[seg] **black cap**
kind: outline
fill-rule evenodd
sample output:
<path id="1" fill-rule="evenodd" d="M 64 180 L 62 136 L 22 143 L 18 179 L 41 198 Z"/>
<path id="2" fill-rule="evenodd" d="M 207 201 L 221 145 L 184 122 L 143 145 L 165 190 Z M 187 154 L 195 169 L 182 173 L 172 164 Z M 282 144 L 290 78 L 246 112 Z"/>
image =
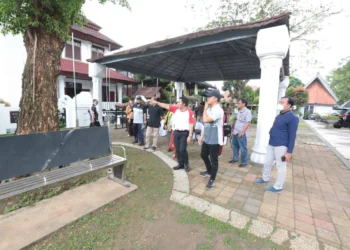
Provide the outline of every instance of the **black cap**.
<path id="1" fill-rule="evenodd" d="M 217 98 L 219 102 L 222 97 L 219 90 L 215 89 L 214 89 L 212 90 L 205 91 L 205 92 L 204 96 L 207 97 L 211 97 L 213 96 Z"/>
<path id="2" fill-rule="evenodd" d="M 137 96 L 136 99 L 137 100 L 142 100 L 141 96 Z"/>

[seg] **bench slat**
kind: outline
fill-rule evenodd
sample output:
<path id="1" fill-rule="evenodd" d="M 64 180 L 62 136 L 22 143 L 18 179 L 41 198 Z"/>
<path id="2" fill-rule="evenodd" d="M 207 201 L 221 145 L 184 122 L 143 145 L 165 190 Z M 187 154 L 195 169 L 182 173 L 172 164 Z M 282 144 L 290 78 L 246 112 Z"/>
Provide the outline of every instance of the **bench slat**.
<path id="1" fill-rule="evenodd" d="M 80 175 L 86 173 L 100 169 L 107 168 L 115 167 L 122 164 L 126 163 L 126 159 L 115 155 L 109 155 L 96 159 L 90 160 L 77 162 L 69 165 L 70 166 L 59 169 L 51 170 L 53 171 L 39 173 L 36 175 L 0 185 L 0 200 L 15 195 L 38 188 L 57 182 L 75 177 Z M 47 179 L 45 184 L 44 177 Z"/>

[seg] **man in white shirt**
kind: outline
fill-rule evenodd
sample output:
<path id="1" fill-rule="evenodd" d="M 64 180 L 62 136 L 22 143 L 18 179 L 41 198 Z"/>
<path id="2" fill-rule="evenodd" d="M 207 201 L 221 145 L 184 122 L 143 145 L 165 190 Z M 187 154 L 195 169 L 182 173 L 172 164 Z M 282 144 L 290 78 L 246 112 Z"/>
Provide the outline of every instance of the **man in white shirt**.
<path id="1" fill-rule="evenodd" d="M 221 98 L 220 91 L 215 89 L 210 91 L 206 93 L 207 101 L 204 107 L 203 117 L 204 125 L 204 133 L 198 142 L 202 147 L 201 152 L 201 156 L 206 166 L 207 171 L 200 172 L 201 177 L 210 177 L 210 178 L 206 187 L 208 189 L 212 189 L 215 183 L 215 180 L 218 169 L 218 159 L 219 149 L 223 144 L 223 121 L 224 113 L 219 103 Z"/>
<path id="2" fill-rule="evenodd" d="M 151 104 L 158 104 L 161 108 L 169 110 L 173 113 L 172 120 L 174 131 L 174 139 L 176 151 L 176 155 L 179 165 L 173 168 L 174 170 L 185 169 L 186 173 L 190 171 L 188 158 L 187 145 L 192 139 L 194 123 L 195 121 L 194 115 L 192 110 L 188 108 L 188 99 L 185 97 L 180 97 L 176 105 L 171 105 L 154 101 L 155 100 L 151 101 Z"/>

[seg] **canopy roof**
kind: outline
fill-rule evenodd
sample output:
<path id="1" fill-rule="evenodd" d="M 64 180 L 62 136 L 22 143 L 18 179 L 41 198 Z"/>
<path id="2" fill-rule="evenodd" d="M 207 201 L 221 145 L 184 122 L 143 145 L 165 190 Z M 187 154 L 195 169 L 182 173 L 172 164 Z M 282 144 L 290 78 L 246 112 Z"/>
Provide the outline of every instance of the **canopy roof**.
<path id="1" fill-rule="evenodd" d="M 289 19 L 290 13 L 285 13 L 275 17 L 243 25 L 223 27 L 214 29 L 201 31 L 153 43 L 129 50 L 120 51 L 94 61 L 108 67 L 126 71 L 158 77 L 181 82 L 228 80 L 259 79 L 261 73 L 260 66 L 260 62 L 255 50 L 255 46 L 257 38 L 257 33 L 261 29 L 282 25 L 289 27 Z M 283 63 L 283 71 L 284 75 L 289 75 L 289 52 Z"/>

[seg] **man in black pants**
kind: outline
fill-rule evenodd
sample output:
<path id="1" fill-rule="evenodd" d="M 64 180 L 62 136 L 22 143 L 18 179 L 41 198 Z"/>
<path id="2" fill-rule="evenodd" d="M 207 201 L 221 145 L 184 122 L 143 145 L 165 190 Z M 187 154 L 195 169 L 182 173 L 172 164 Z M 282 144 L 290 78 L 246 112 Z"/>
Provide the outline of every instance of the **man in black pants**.
<path id="1" fill-rule="evenodd" d="M 202 147 L 201 152 L 201 156 L 206 166 L 207 171 L 199 173 L 203 177 L 210 177 L 210 178 L 206 187 L 208 189 L 212 189 L 215 183 L 215 180 L 218 169 L 218 154 L 220 146 L 223 145 L 223 121 L 224 113 L 222 109 L 219 104 L 221 97 L 219 90 L 212 90 L 205 94 L 207 98 L 208 96 L 207 102 L 204 107 L 203 115 L 204 127 L 204 132 L 198 142 Z"/>
<path id="2" fill-rule="evenodd" d="M 193 133 L 193 128 L 195 120 L 192 110 L 188 108 L 188 99 L 185 97 L 180 97 L 178 101 L 176 106 L 157 102 L 153 100 L 151 103 L 152 104 L 160 105 L 159 106 L 164 109 L 170 110 L 173 114 L 172 118 L 174 130 L 174 139 L 176 151 L 176 155 L 179 165 L 173 168 L 174 170 L 185 169 L 186 173 L 190 171 L 188 157 L 187 147 L 187 143 L 191 141 Z"/>

